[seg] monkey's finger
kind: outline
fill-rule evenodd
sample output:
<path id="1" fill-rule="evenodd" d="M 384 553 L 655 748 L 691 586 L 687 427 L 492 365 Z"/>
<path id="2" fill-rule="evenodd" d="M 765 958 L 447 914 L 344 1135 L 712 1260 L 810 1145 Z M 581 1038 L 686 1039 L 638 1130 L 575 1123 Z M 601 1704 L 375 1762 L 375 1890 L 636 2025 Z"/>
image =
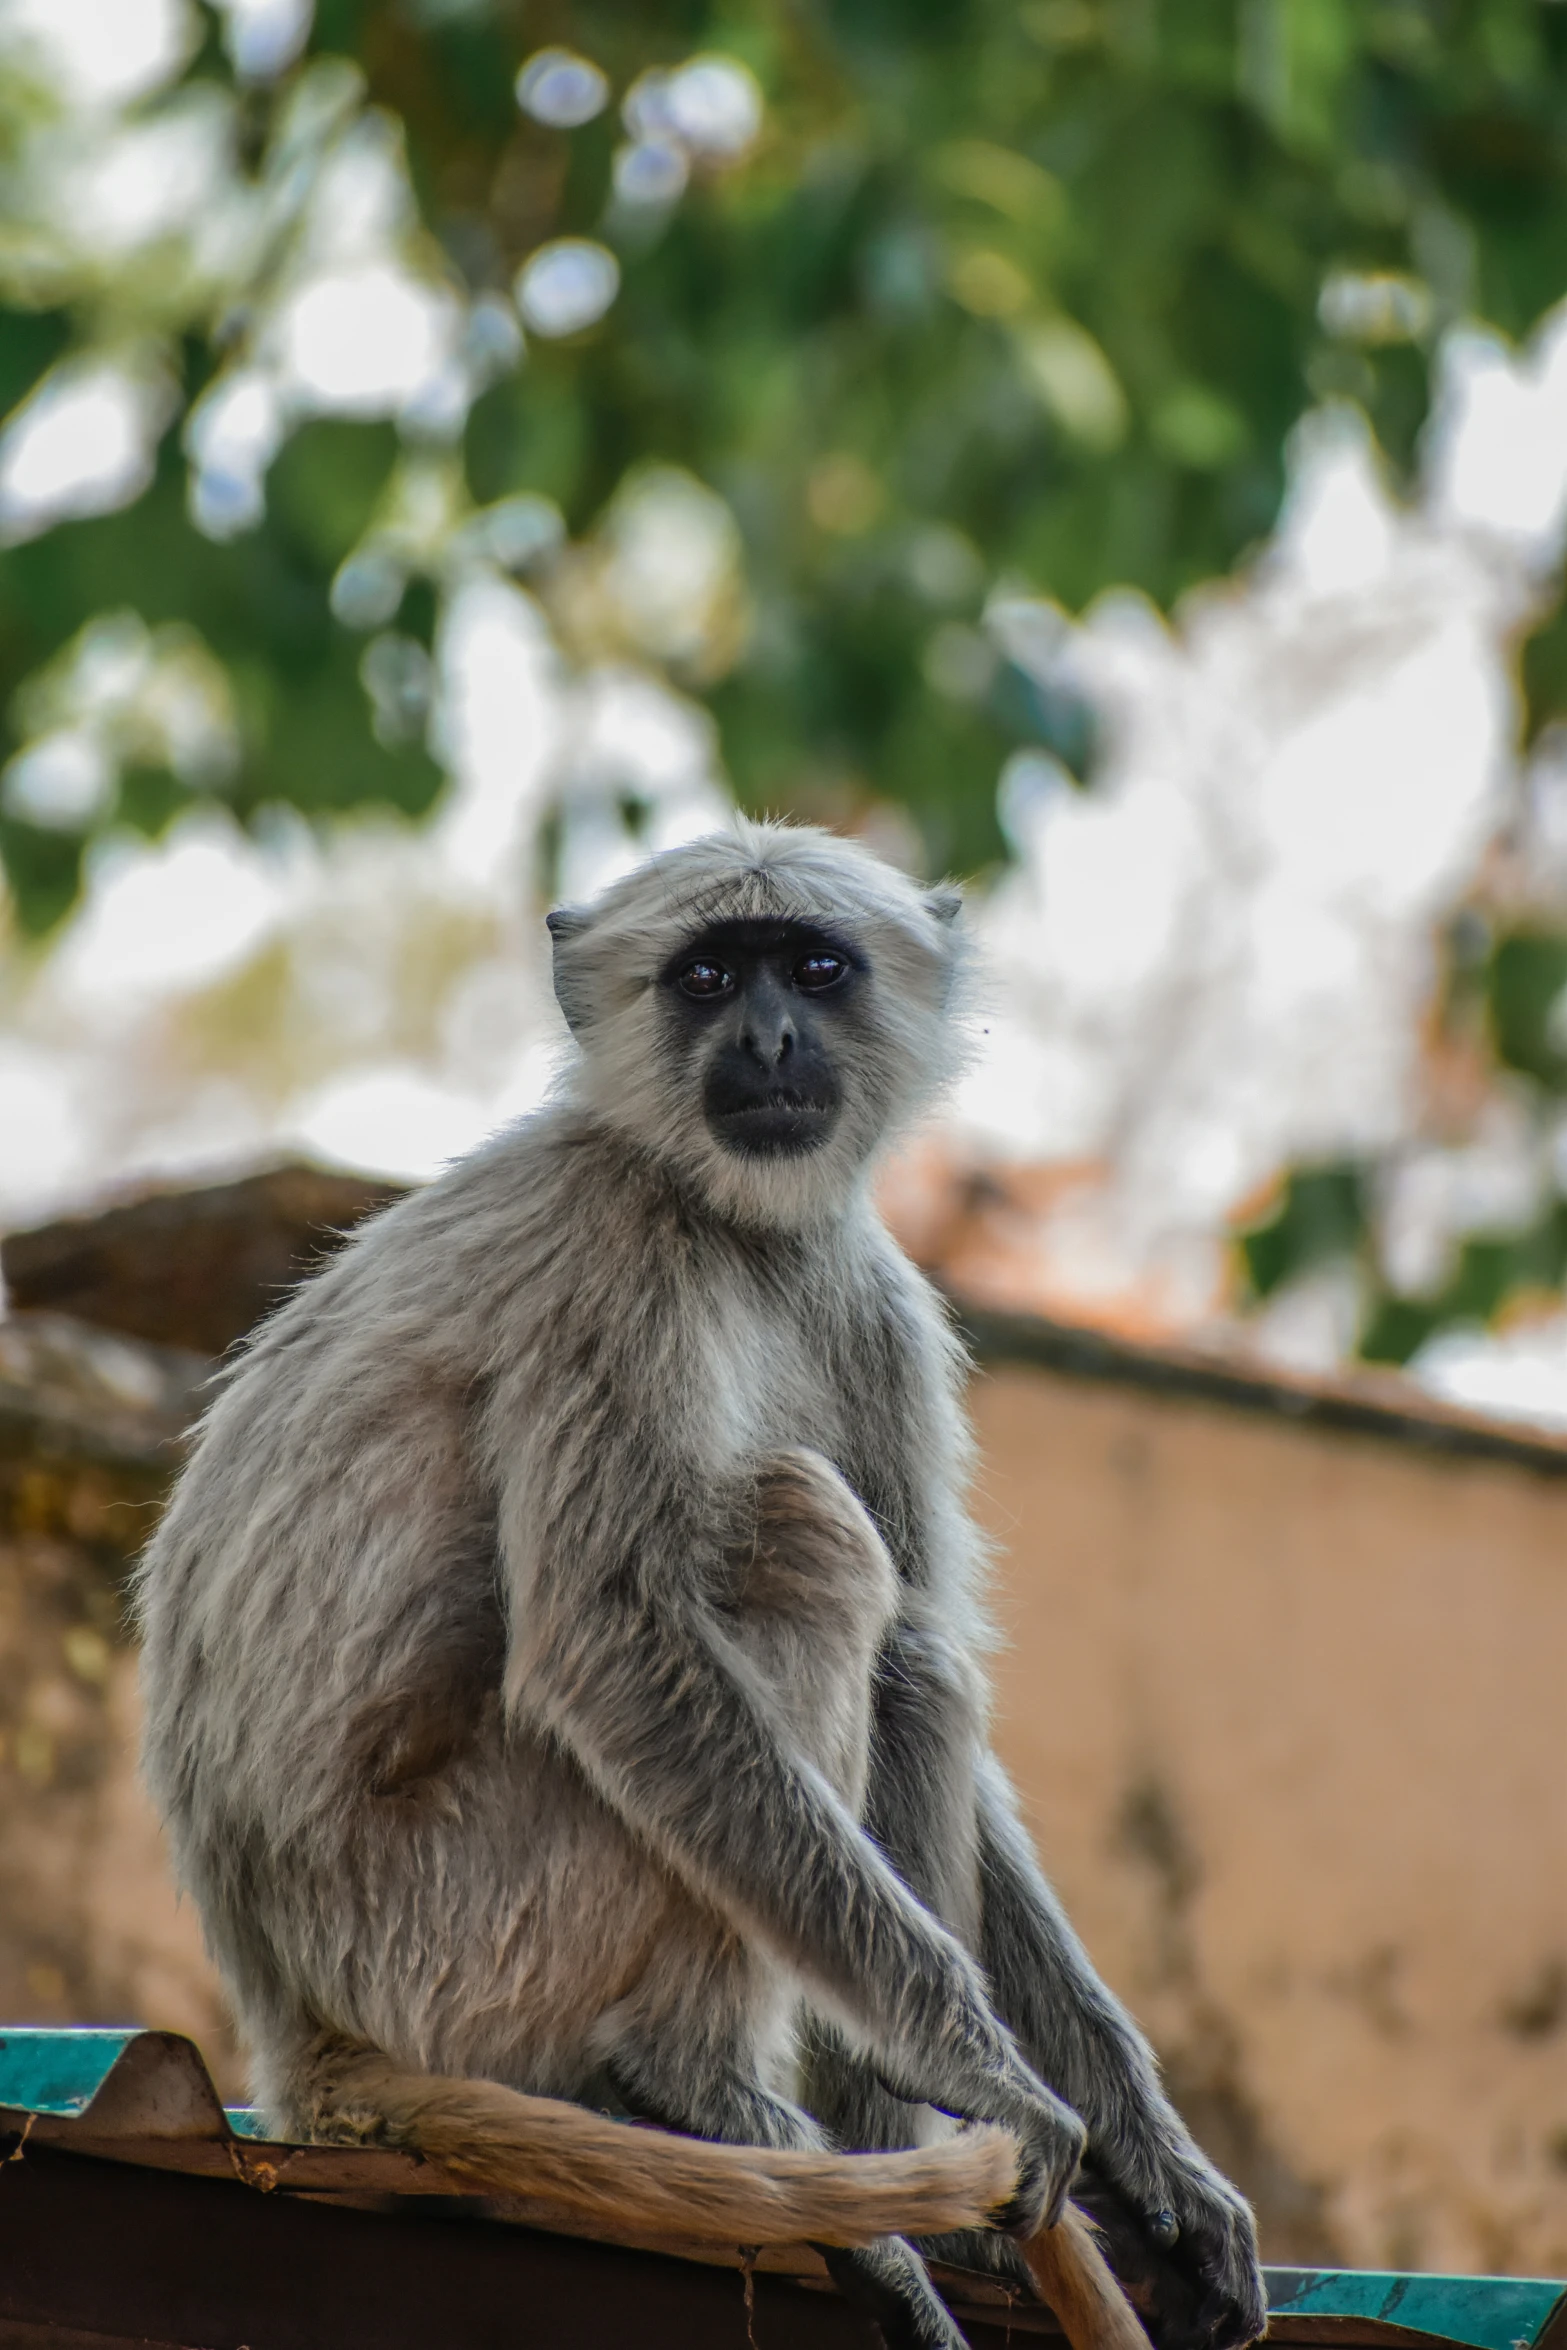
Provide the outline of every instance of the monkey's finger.
<path id="1" fill-rule="evenodd" d="M 876 2320 L 889 2350 L 968 2350 L 967 2342 L 935 2290 L 918 2255 L 899 2238 L 891 2237 L 861 2248 L 843 2249 L 822 2245 L 816 2247 L 844 2298 Z"/>
<path id="2" fill-rule="evenodd" d="M 1252 2306 L 1251 2296 L 1240 2297 L 1233 2289 L 1214 2287 L 1199 2306 L 1193 2326 L 1194 2339 L 1211 2345 L 1211 2350 L 1244 2350 L 1261 2335 L 1267 2323 L 1266 2306 Z"/>
<path id="3" fill-rule="evenodd" d="M 1041 2224 L 1044 2231 L 1054 2231 L 1062 2220 L 1067 2208 L 1068 2191 L 1071 2181 L 1071 2173 L 1063 2175 L 1050 2198 Z"/>
<path id="4" fill-rule="evenodd" d="M 1057 2316 L 1072 2350 L 1149 2350 L 1149 2338 L 1101 2254 L 1092 2228 L 1071 2204 L 1066 2205 L 1059 2220 L 1020 2245 L 1042 2297 Z"/>

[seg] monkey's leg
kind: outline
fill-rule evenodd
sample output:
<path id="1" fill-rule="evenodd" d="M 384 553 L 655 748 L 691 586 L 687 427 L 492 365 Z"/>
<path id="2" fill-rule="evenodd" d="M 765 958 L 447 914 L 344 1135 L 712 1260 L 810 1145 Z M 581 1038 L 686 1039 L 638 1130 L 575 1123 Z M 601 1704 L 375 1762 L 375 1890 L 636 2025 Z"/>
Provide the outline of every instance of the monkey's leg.
<path id="1" fill-rule="evenodd" d="M 667 2129 L 732 2143 L 801 2148 L 820 2147 L 821 2134 L 807 2113 L 764 2085 L 751 2045 L 747 2006 L 766 1993 L 754 1984 L 746 1997 L 748 1969 L 743 1952 L 730 1945 L 730 1970 L 709 1966 L 691 2013 L 650 2018 L 646 2036 L 624 2036 L 606 2068 L 628 2110 Z M 936 2293 L 916 2252 L 898 2236 L 855 2248 L 817 2247 L 845 2299 L 876 2321 L 889 2350 L 963 2350 L 964 2339 Z M 728 1972 L 730 1997 L 720 1988 L 719 1973 Z"/>
<path id="2" fill-rule="evenodd" d="M 907 1595 L 904 1611 L 887 1634 L 876 1672 L 866 1817 L 869 1830 L 907 1885 L 972 1948 L 978 1943 L 980 1906 L 973 1758 L 980 1739 L 980 1708 L 974 1681 L 918 1595 Z M 840 2145 L 888 2151 L 918 2143 L 926 2116 L 892 2092 L 867 2060 L 827 2026 L 815 2026 L 808 2047 L 806 2102 Z M 997 2280 L 1029 2301 L 1037 2297 L 1034 2278 L 1011 2237 L 995 2230 L 919 2240 L 926 2257 Z"/>
<path id="3" fill-rule="evenodd" d="M 1089 2130 L 1082 2201 L 1105 2228 L 1119 2271 L 1151 2292 L 1150 2328 L 1161 2350 L 1235 2350 L 1263 2331 L 1266 2309 L 1252 2216 L 1243 2196 L 1204 2157 L 1162 2090 L 1152 2052 L 1126 2012 L 1098 1977 L 1036 1860 L 1001 1768 L 987 1755 L 979 1766 L 977 1791 L 983 1909 L 980 1953 L 998 2008 L 1039 2073 L 1078 2111 Z"/>
<path id="4" fill-rule="evenodd" d="M 837 2145 L 864 2150 L 896 2150 L 919 2142 L 920 2109 L 893 2096 L 869 2066 L 831 2027 L 813 2019 L 805 2061 L 806 2099 Z M 975 2230 L 944 2237 L 919 2237 L 917 2247 L 893 2238 L 897 2258 L 888 2275 L 887 2247 L 879 2245 L 860 2255 L 837 2253 L 821 2248 L 830 2271 L 845 2296 L 879 2320 L 890 2341 L 923 2341 L 926 2336 L 897 2336 L 877 2307 L 876 2296 L 898 2288 L 906 2272 L 903 2256 L 916 2266 L 925 2291 L 936 2297 L 920 2255 L 1003 2283 L 1025 2300 L 1037 2299 L 1033 2277 L 1013 2238 L 999 2231 Z M 862 2263 L 856 2272 L 847 2267 L 852 2260 Z"/>
<path id="5" fill-rule="evenodd" d="M 758 1529 L 738 1636 L 769 1679 L 805 1749 L 856 1807 L 866 1801 L 878 1683 L 901 1693 L 913 1668 L 917 1687 L 938 1674 L 939 1643 L 923 1640 L 911 1624 L 892 1625 L 898 1597 L 895 1570 L 863 1507 L 831 1468 L 814 1455 L 800 1452 L 769 1461 L 757 1479 Z M 948 1907 L 959 1909 L 972 1804 L 933 1802 L 939 1790 L 966 1778 L 965 1740 L 973 1740 L 965 1683 L 950 1671 L 944 1680 L 945 1711 L 925 1714 L 949 1747 L 933 1770 L 908 1733 L 896 1737 L 897 1758 L 911 1773 L 909 1793 L 923 1810 L 924 1837 L 915 1830 L 912 1803 L 903 1841 L 933 1867 L 922 1885 L 911 1868 L 907 1880 L 925 1897 L 945 1890 Z M 833 2031 L 818 2027 L 807 2060 L 812 2105 L 839 2146 L 891 2151 L 917 2142 L 919 2110 L 894 2097 Z M 949 2341 L 951 2324 L 915 2251 L 898 2238 L 862 2251 L 823 2254 L 844 2296 L 877 2318 L 890 2342 Z M 1009 2237 L 996 2233 L 933 2242 L 931 2249 L 1033 2295 L 1032 2275 Z M 872 1791 L 880 1828 L 890 1804 Z M 899 1701 L 889 1694 L 878 1709 L 884 1717 Z"/>
<path id="6" fill-rule="evenodd" d="M 846 2300 L 876 2321 L 889 2350 L 964 2350 L 966 2340 L 939 2297 L 917 2252 L 901 2238 L 891 2236 L 865 2247 L 851 2249 L 818 2247 L 830 2274 Z"/>
<path id="7" fill-rule="evenodd" d="M 805 2102 L 837 2146 L 892 2152 L 921 2142 L 922 2110 L 895 2096 L 877 2076 L 870 2064 L 829 2026 L 813 2022 L 805 2062 Z M 1011 2235 L 991 2229 L 917 2238 L 918 2248 L 925 2259 L 999 2282 L 1027 2302 L 1037 2298 L 1036 2282 L 1024 2256 Z"/>
<path id="8" fill-rule="evenodd" d="M 865 1825 L 906 1886 L 970 1949 L 977 1952 L 980 1926 L 980 1876 L 974 1769 L 982 1728 L 980 1695 L 970 1668 L 947 1636 L 928 1597 L 905 1592 L 901 1611 L 885 1635 L 874 1675 Z M 810 2054 L 811 2105 L 841 2143 L 887 2150 L 917 2142 L 927 2115 L 897 2095 L 868 2060 L 828 2029 L 813 2038 Z"/>

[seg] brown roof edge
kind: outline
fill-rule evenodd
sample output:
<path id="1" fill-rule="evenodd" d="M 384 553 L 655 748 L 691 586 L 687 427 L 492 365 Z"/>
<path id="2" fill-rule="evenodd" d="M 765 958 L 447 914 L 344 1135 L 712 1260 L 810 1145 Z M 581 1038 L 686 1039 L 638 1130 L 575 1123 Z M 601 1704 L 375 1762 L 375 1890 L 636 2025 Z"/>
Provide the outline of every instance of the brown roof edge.
<path id="1" fill-rule="evenodd" d="M 1255 1368 L 1194 1350 L 1134 1343 L 1096 1327 L 989 1309 L 950 1297 L 960 1329 L 980 1366 L 1029 1365 L 1068 1376 L 1280 1419 L 1320 1430 L 1369 1438 L 1446 1457 L 1505 1462 L 1546 1477 L 1567 1479 L 1567 1439 L 1515 1423 L 1501 1422 L 1432 1400 L 1399 1373 L 1364 1372 L 1319 1379 Z"/>

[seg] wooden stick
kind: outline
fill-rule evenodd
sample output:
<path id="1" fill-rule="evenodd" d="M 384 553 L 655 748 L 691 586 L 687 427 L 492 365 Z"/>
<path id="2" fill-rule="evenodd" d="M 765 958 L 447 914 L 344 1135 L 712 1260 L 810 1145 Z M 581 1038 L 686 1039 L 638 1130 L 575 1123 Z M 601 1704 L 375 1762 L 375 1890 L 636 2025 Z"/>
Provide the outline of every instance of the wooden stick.
<path id="1" fill-rule="evenodd" d="M 1041 2230 L 1021 2247 L 1042 2296 L 1059 2321 L 1072 2350 L 1150 2350 L 1148 2336 L 1105 2259 L 1090 2223 L 1068 2202 L 1056 2226 Z"/>

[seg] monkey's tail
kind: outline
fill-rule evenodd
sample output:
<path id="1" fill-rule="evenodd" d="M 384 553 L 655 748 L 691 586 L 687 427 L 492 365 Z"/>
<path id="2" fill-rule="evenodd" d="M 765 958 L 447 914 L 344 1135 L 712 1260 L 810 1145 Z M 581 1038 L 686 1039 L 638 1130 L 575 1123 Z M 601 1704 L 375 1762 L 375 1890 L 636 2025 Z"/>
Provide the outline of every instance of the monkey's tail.
<path id="1" fill-rule="evenodd" d="M 926 2147 L 884 2154 L 744 2147 L 694 2139 L 607 2118 L 567 2102 L 523 2094 L 486 2080 L 421 2074 L 401 2067 L 377 2050 L 336 2042 L 312 2052 L 307 2095 L 311 2135 L 321 2141 L 395 2144 L 416 2150 L 482 2192 L 548 2206 L 559 2216 L 617 2233 L 750 2245 L 803 2241 L 853 2247 L 891 2233 L 919 2235 L 986 2225 L 1009 2200 L 1017 2184 L 1018 2147 L 1000 2127 L 973 2127 Z"/>

